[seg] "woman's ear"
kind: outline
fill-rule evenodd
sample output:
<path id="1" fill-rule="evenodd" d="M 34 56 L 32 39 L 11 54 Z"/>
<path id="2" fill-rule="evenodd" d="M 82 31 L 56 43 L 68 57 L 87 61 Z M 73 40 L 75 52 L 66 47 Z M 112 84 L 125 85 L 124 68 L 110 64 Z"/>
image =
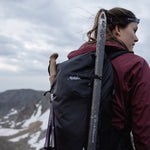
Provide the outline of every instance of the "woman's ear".
<path id="1" fill-rule="evenodd" d="M 113 31 L 113 33 L 116 37 L 119 36 L 120 36 L 120 29 L 118 25 L 116 25 Z"/>

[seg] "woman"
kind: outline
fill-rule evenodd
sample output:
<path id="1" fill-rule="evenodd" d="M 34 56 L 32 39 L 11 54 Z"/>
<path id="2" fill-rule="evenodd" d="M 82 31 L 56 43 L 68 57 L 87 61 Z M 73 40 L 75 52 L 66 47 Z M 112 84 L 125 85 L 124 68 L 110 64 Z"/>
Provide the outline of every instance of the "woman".
<path id="1" fill-rule="evenodd" d="M 138 28 L 139 19 L 137 19 L 135 15 L 130 11 L 122 8 L 112 8 L 114 9 L 106 10 L 102 9 L 97 13 L 94 24 L 93 28 L 87 33 L 88 38 L 88 42 L 82 45 L 78 50 L 71 52 L 68 56 L 69 59 L 76 56 L 84 53 L 91 52 L 96 50 L 96 45 L 98 22 L 98 18 L 101 12 L 105 11 L 107 17 L 106 38 L 105 51 L 114 50 L 123 50 L 128 51 L 131 53 L 126 53 L 116 58 L 111 61 L 113 65 L 114 69 L 115 79 L 115 95 L 112 99 L 112 105 L 113 113 L 112 124 L 116 131 L 124 131 L 129 133 L 132 131 L 133 135 L 134 143 L 136 150 L 150 150 L 150 79 L 149 81 L 150 73 L 150 69 L 146 61 L 142 58 L 134 54 L 133 48 L 138 39 L 136 35 L 136 32 Z M 127 146 L 127 149 L 134 149 L 131 147 Z"/>

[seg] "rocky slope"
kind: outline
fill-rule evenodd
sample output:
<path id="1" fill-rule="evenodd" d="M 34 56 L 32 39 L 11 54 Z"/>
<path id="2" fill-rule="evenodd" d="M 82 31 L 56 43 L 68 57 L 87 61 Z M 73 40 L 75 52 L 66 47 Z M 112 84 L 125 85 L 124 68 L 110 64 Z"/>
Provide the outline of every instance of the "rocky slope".
<path id="1" fill-rule="evenodd" d="M 10 149 L 17 150 L 37 150 L 41 149 L 44 145 L 48 119 L 49 113 L 49 105 L 50 107 L 48 95 L 47 97 L 43 97 L 44 91 L 37 91 L 29 89 L 21 89 L 19 90 L 11 90 L 0 93 L 0 150 L 6 150 Z"/>

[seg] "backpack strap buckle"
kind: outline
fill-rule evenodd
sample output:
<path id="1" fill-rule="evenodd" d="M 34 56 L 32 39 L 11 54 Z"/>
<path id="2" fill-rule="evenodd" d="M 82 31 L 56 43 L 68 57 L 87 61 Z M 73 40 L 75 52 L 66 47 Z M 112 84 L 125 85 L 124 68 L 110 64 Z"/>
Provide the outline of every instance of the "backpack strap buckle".
<path id="1" fill-rule="evenodd" d="M 93 74 L 93 79 L 97 79 L 102 80 L 104 78 L 101 76 L 99 76 L 95 74 L 94 76 Z"/>

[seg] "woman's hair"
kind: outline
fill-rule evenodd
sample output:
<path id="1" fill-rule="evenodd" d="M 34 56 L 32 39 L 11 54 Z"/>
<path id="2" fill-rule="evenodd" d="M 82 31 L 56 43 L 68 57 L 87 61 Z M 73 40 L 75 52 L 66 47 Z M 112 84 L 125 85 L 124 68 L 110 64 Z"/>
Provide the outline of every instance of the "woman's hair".
<path id="1" fill-rule="evenodd" d="M 104 11 L 106 15 L 107 19 L 106 36 L 106 42 L 114 42 L 119 44 L 126 48 L 127 48 L 125 44 L 117 39 L 115 36 L 113 36 L 112 32 L 116 25 L 117 25 L 122 28 L 128 27 L 126 26 L 131 22 L 137 22 L 135 21 L 131 21 L 133 20 L 132 19 L 136 19 L 136 16 L 130 11 L 126 9 L 122 8 L 114 7 L 116 8 L 109 9 L 111 10 L 100 9 L 97 14 L 95 18 L 94 24 L 92 29 L 87 32 L 88 40 L 90 43 L 91 41 L 95 42 L 97 41 L 97 37 L 98 21 L 99 17 L 102 11 Z M 131 19 L 132 20 L 127 20 L 129 19 L 128 18 Z"/>

